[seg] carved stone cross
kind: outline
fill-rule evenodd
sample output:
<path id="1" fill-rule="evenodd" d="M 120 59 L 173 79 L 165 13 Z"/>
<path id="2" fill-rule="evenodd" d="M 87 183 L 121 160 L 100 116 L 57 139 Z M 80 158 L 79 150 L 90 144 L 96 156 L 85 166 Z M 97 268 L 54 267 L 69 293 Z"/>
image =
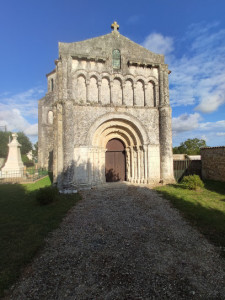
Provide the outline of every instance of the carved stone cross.
<path id="1" fill-rule="evenodd" d="M 119 26 L 115 20 L 114 22 L 111 26 L 111 27 L 114 31 L 118 31 L 119 30 Z"/>

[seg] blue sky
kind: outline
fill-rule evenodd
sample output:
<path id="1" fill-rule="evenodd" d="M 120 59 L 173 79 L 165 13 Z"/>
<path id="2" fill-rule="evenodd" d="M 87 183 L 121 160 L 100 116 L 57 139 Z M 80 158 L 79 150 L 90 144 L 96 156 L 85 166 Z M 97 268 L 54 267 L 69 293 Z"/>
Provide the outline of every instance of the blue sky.
<path id="1" fill-rule="evenodd" d="M 173 146 L 177 145 L 189 138 L 204 138 L 209 146 L 218 146 L 225 145 L 225 0 L 148 0 L 130 1 L 119 0 L 109 1 L 103 0 L 88 1 L 66 0 L 62 1 L 54 0 L 9 0 L 1 1 L 0 20 L 0 126 L 7 125 L 8 130 L 25 132 L 34 143 L 37 139 L 37 100 L 44 96 L 47 88 L 47 84 L 45 75 L 54 69 L 54 61 L 58 56 L 58 42 L 74 42 L 106 34 L 111 31 L 110 25 L 115 20 L 120 24 L 120 33 L 152 51 L 165 55 L 166 62 L 172 72 L 169 76 L 170 84 L 170 99 L 172 107 L 173 125 Z"/>

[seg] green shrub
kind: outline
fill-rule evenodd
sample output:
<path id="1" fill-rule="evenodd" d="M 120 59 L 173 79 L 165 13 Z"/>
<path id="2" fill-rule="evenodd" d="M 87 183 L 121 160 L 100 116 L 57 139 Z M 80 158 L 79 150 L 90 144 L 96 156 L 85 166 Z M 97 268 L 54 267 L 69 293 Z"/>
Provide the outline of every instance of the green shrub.
<path id="1" fill-rule="evenodd" d="M 197 190 L 199 188 L 203 188 L 204 186 L 204 184 L 198 175 L 188 175 L 190 176 L 186 176 L 182 179 L 181 183 L 184 188 L 192 190 Z"/>
<path id="2" fill-rule="evenodd" d="M 36 199 L 39 204 L 42 205 L 46 205 L 51 203 L 57 200 L 58 196 L 58 190 L 57 188 L 52 186 L 48 186 L 48 187 L 41 188 L 37 191 L 36 195 Z"/>
<path id="3" fill-rule="evenodd" d="M 28 167 L 34 166 L 34 164 L 32 160 L 29 160 L 29 159 L 26 154 L 22 154 L 24 155 L 21 155 L 22 161 L 25 166 Z"/>

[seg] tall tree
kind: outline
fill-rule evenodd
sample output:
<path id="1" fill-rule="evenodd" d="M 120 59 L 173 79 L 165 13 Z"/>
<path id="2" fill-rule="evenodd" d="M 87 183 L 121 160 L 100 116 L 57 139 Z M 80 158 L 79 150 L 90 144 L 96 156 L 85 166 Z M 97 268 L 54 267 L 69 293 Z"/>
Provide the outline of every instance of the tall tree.
<path id="1" fill-rule="evenodd" d="M 21 152 L 22 156 L 23 154 L 27 154 L 28 152 L 32 150 L 32 144 L 28 137 L 22 132 L 17 132 L 18 136 L 18 141 L 21 145 Z"/>
<path id="2" fill-rule="evenodd" d="M 195 155 L 199 155 L 200 153 L 200 148 L 202 147 L 206 147 L 206 141 L 202 139 L 195 138 L 193 139 L 189 139 L 184 142 L 181 143 L 180 146 L 176 147 L 173 148 L 173 153 L 176 154 L 182 154 Z"/>
<path id="3" fill-rule="evenodd" d="M 11 135 L 11 132 L 5 131 L 7 132 L 0 131 L 0 158 L 7 158 L 8 152 L 8 147 L 9 139 Z"/>

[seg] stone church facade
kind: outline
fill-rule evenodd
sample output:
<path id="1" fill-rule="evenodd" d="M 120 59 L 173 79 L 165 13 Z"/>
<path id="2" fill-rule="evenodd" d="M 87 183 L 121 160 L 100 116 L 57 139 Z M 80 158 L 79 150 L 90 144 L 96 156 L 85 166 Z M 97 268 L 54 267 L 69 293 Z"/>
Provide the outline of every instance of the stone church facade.
<path id="1" fill-rule="evenodd" d="M 51 73 L 47 74 L 48 86 L 48 92 L 39 102 L 39 166 L 53 169 L 54 182 L 61 188 L 67 188 L 73 186 L 80 188 L 88 187 L 108 181 L 126 180 L 132 183 L 147 183 L 170 182 L 174 180 L 173 171 L 171 116 L 171 109 L 169 101 L 168 67 L 164 62 L 164 56 L 154 53 L 135 43 L 119 33 L 117 23 L 113 22 L 111 33 L 95 38 L 73 43 L 59 43 L 59 57 L 55 62 L 56 67 Z"/>

